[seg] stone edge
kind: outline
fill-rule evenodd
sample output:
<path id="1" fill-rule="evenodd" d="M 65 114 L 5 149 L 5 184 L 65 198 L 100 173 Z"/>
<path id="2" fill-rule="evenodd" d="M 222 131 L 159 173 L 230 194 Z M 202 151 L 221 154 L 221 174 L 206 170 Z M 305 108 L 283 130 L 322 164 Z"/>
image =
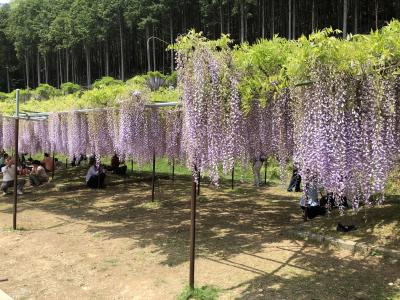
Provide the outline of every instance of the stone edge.
<path id="1" fill-rule="evenodd" d="M 344 240 L 332 237 L 319 234 L 313 233 L 306 231 L 302 231 L 294 230 L 290 232 L 294 236 L 313 241 L 322 243 L 326 243 L 338 247 L 338 248 L 350 251 L 354 253 L 356 252 L 366 254 L 372 254 L 373 252 L 377 252 L 385 256 L 396 258 L 400 258 L 400 251 L 388 248 L 377 246 L 373 246 L 363 242 L 356 242 L 348 240 Z"/>

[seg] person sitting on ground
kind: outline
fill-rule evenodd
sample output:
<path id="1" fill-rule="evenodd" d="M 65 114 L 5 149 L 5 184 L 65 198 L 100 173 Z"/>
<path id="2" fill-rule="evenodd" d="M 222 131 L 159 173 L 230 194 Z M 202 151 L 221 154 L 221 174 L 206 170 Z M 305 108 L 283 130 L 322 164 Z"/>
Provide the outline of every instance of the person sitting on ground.
<path id="1" fill-rule="evenodd" d="M 311 177 L 310 182 L 307 183 L 304 190 L 304 194 L 302 196 L 300 200 L 300 206 L 304 213 L 308 219 L 312 219 L 319 215 L 325 215 L 326 213 L 326 208 L 320 205 L 320 200 L 319 202 L 318 196 L 320 188 L 317 181 L 315 177 Z"/>
<path id="2" fill-rule="evenodd" d="M 34 186 L 38 186 L 46 182 L 48 182 L 49 178 L 43 166 L 41 166 L 40 161 L 36 160 L 34 162 L 33 160 L 33 165 L 32 170 L 29 176 L 29 180 L 31 185 Z"/>
<path id="3" fill-rule="evenodd" d="M 47 172 L 53 172 L 54 170 L 54 162 L 53 160 L 48 153 L 44 153 L 44 158 L 41 163 Z"/>
<path id="4" fill-rule="evenodd" d="M 121 162 L 119 159 L 119 158 L 116 153 L 115 153 L 111 160 L 111 169 L 115 174 L 120 175 L 125 175 L 127 171 L 127 167 L 126 165 L 120 166 L 121 163 L 124 164 L 124 162 Z"/>
<path id="5" fill-rule="evenodd" d="M 11 157 L 7 158 L 5 166 L 1 169 L 3 174 L 3 181 L 1 185 L 1 190 L 3 191 L 3 195 L 6 195 L 9 187 L 13 187 L 14 185 L 15 171 L 15 158 Z M 18 178 L 17 183 L 17 194 L 22 195 L 23 193 L 23 188 L 25 184 L 25 180 L 22 178 Z"/>
<path id="6" fill-rule="evenodd" d="M 86 177 L 86 183 L 88 187 L 93 189 L 98 188 L 104 188 L 104 181 L 106 176 L 104 172 L 100 166 L 96 167 L 95 161 L 94 157 L 89 160 L 89 168 Z"/>
<path id="7" fill-rule="evenodd" d="M 295 166 L 294 165 L 293 170 L 292 176 L 290 182 L 290 183 L 287 190 L 288 192 L 292 192 L 293 188 L 295 188 L 295 192 L 300 192 L 301 178 L 298 168 Z"/>

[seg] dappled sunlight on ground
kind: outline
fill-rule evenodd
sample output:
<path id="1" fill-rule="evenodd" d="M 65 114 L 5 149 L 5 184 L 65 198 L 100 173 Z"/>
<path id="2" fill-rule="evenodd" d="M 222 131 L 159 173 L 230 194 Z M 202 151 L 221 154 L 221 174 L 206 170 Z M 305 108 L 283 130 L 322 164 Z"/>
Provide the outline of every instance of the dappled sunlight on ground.
<path id="1" fill-rule="evenodd" d="M 155 202 L 151 202 L 151 188 L 148 182 L 129 177 L 123 182 L 109 185 L 105 190 L 91 191 L 81 187 L 60 192 L 53 189 L 30 190 L 20 198 L 18 220 L 19 231 L 9 231 L 12 219 L 12 197 L 0 198 L 0 238 L 2 263 L 0 267 L 0 278 L 9 279 L 0 283 L 0 287 L 15 298 L 100 299 L 174 299 L 188 282 L 188 273 L 190 210 L 190 182 L 181 178 L 174 183 L 166 178 L 159 179 Z M 222 289 L 220 299 L 382 299 L 399 291 L 399 261 L 378 257 L 366 257 L 294 239 L 287 233 L 303 225 L 298 205 L 299 194 L 285 193 L 280 186 L 273 185 L 256 189 L 247 184 L 240 184 L 233 191 L 224 187 L 216 188 L 203 183 L 198 205 L 196 246 L 197 250 L 196 281 L 200 285 L 214 285 Z M 322 219 L 306 225 L 324 224 Z"/>

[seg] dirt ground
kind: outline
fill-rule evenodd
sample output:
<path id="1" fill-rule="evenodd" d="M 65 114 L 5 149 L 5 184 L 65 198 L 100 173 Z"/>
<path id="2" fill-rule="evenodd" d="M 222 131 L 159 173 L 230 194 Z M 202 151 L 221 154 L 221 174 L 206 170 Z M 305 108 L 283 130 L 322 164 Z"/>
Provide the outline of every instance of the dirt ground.
<path id="1" fill-rule="evenodd" d="M 16 299 L 175 299 L 187 284 L 189 266 L 190 182 L 181 179 L 174 184 L 167 180 L 161 180 L 157 192 L 157 202 L 149 203 L 151 191 L 147 182 L 127 183 L 110 187 L 100 191 L 90 191 L 78 188 L 71 191 L 57 192 L 53 190 L 28 190 L 20 199 L 18 210 L 18 231 L 12 231 L 12 195 L 0 199 L 0 288 Z M 278 186 L 263 187 L 256 190 L 249 185 L 243 184 L 234 190 L 202 186 L 198 206 L 196 280 L 197 286 L 210 285 L 220 288 L 220 299 L 400 299 L 400 260 L 373 256 L 362 256 L 291 238 L 287 232 L 303 223 L 297 206 L 298 195 L 286 193 Z"/>

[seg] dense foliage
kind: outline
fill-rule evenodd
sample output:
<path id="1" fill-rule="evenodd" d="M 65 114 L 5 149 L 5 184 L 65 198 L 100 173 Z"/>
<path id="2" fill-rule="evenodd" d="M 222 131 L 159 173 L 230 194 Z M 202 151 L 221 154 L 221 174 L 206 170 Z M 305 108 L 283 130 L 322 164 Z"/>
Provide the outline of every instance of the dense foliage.
<path id="1" fill-rule="evenodd" d="M 170 72 L 174 69 L 173 54 L 165 51 L 166 44 L 174 41 L 177 36 L 187 33 L 189 29 L 202 30 L 207 37 L 215 39 L 222 33 L 230 34 L 235 43 L 254 42 L 261 38 L 271 38 L 276 35 L 290 39 L 294 39 L 318 29 L 327 27 L 340 28 L 345 33 L 368 33 L 372 29 L 380 28 L 393 18 L 400 18 L 400 2 L 396 0 L 345 0 L 341 1 L 313 0 L 133 0 L 11 0 L 10 4 L 0 6 L 0 90 L 5 91 L 27 87 L 34 88 L 44 83 L 59 87 L 66 82 L 72 82 L 89 87 L 95 80 L 104 76 L 111 76 L 124 80 L 129 76 L 146 71 L 155 70 Z"/>

